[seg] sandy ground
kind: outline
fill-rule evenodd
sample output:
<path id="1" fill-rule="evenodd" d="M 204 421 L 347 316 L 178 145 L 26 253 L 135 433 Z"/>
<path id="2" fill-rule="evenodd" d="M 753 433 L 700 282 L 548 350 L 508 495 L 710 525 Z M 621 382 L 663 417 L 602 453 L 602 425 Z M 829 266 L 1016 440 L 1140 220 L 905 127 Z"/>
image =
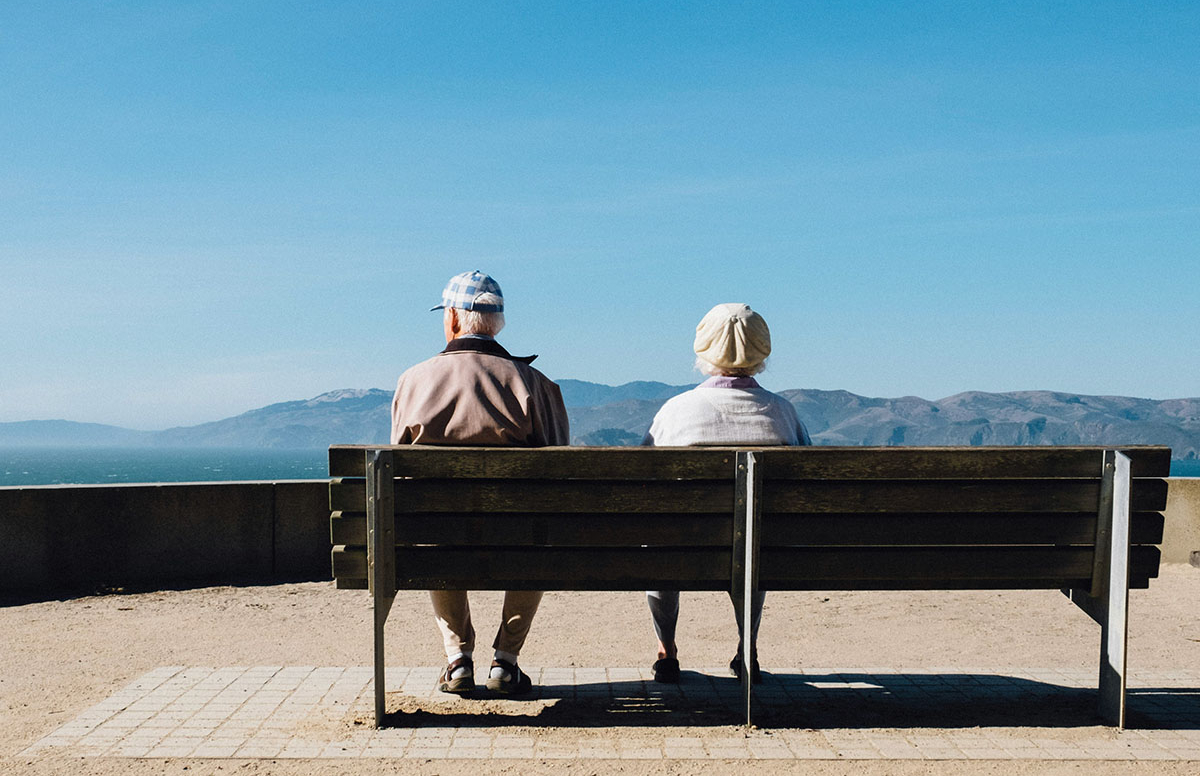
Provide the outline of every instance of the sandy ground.
<path id="1" fill-rule="evenodd" d="M 371 656 L 370 602 L 364 591 L 336 591 L 329 582 L 271 586 L 103 595 L 44 602 L 6 601 L 0 614 L 0 773 L 192 774 L 329 773 L 620 773 L 635 776 L 729 771 L 730 764 L 681 761 L 639 762 L 356 761 L 352 764 L 325 761 L 129 760 L 18 756 L 21 750 L 142 674 L 159 666 L 308 665 L 370 665 Z M 929 670 L 936 667 L 1002 669 L 1094 667 L 1098 656 L 1099 628 L 1057 592 L 998 592 L 780 593 L 769 595 L 759 644 L 762 666 Z M 610 667 L 651 663 L 655 642 L 642 595 L 629 593 L 547 593 L 522 657 L 523 665 Z M 1134 670 L 1200 669 L 1200 569 L 1168 565 L 1149 590 L 1132 593 L 1129 666 Z M 913 773 L 1018 774 L 1197 773 L 1197 763 L 885 762 L 737 763 L 745 773 Z M 728 598 L 720 594 L 684 593 L 680 630 L 683 667 L 722 665 L 732 656 L 735 638 Z M 389 621 L 389 663 L 398 667 L 440 664 L 440 640 L 430 614 L 427 593 L 401 593 Z M 499 594 L 475 593 L 472 598 L 481 643 L 489 642 L 499 611 Z M 637 736 L 637 728 L 611 728 L 612 736 Z"/>

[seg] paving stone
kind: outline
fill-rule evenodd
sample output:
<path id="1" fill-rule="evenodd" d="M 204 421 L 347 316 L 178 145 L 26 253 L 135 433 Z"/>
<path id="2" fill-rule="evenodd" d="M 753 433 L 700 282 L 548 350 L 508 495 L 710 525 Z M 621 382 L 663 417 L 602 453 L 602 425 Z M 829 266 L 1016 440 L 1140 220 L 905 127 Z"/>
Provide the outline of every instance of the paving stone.
<path id="1" fill-rule="evenodd" d="M 1179 759 L 1178 756 L 1164 749 L 1150 750 L 1131 749 L 1131 753 L 1136 760 L 1172 760 Z"/>
<path id="2" fill-rule="evenodd" d="M 616 759 L 618 756 L 616 745 L 612 744 L 591 744 L 585 745 L 581 744 L 579 747 L 580 757 L 592 759 Z"/>
<path id="3" fill-rule="evenodd" d="M 748 747 L 752 758 L 757 759 L 792 759 L 792 754 L 786 745 L 764 745 L 751 743 Z"/>
<path id="4" fill-rule="evenodd" d="M 661 739 L 562 741 L 551 726 L 536 736 L 517 734 L 483 720 L 468 729 L 428 722 L 423 727 L 357 731 L 347 739 L 330 740 L 344 729 L 337 720 L 370 713 L 372 670 L 367 667 L 166 667 L 149 672 L 28 747 L 29 754 L 58 750 L 77 756 L 145 757 L 353 757 L 569 759 L 577 758 L 698 759 L 1033 759 L 1200 760 L 1200 702 L 1194 697 L 1200 671 L 1160 672 L 1140 682 L 1155 691 L 1140 694 L 1131 680 L 1130 709 L 1158 729 L 1116 731 L 1085 740 L 1060 734 L 1096 725 L 1089 715 L 1073 726 L 1057 720 L 1028 737 L 1012 735 L 1008 728 L 1027 724 L 1029 709 L 1061 697 L 1074 701 L 1080 691 L 1094 688 L 1093 671 L 1052 669 L 999 672 L 973 667 L 921 669 L 879 668 L 852 670 L 810 668 L 804 673 L 780 667 L 768 674 L 755 699 L 759 709 L 795 725 L 822 725 L 822 719 L 884 720 L 921 714 L 935 718 L 931 728 L 915 732 L 857 727 L 800 730 L 786 727 L 731 733 L 728 726 L 689 728 L 686 715 L 676 727 L 665 727 Z M 683 703 L 690 713 L 722 714 L 735 726 L 741 702 L 739 685 L 725 676 L 724 666 L 687 670 L 680 685 L 654 685 L 648 666 L 607 668 L 528 667 L 539 682 L 539 696 L 552 703 L 629 704 L 623 711 L 653 710 L 657 715 Z M 470 702 L 445 697 L 431 689 L 440 667 L 390 668 L 389 689 L 469 713 Z M 947 704 L 967 706 L 981 700 L 996 710 L 993 727 L 937 730 L 936 716 Z M 329 738 L 322 740 L 312 722 L 327 720 Z M 300 728 L 318 740 L 295 738 Z"/>
<path id="5" fill-rule="evenodd" d="M 306 759 L 319 757 L 325 748 L 323 744 L 303 741 L 293 741 L 283 748 L 277 756 L 281 758 L 304 758 Z"/>
<path id="6" fill-rule="evenodd" d="M 969 759 L 1008 759 L 1008 754 L 1004 749 L 998 748 L 984 748 L 962 747 L 963 754 Z"/>
<path id="7" fill-rule="evenodd" d="M 150 750 L 147 756 L 155 758 L 191 757 L 197 747 L 193 746 L 162 746 L 160 745 Z"/>
<path id="8" fill-rule="evenodd" d="M 335 743 L 326 745 L 319 756 L 322 757 L 341 758 L 346 757 L 358 757 L 365 750 L 365 746 L 361 746 L 344 743 Z"/>

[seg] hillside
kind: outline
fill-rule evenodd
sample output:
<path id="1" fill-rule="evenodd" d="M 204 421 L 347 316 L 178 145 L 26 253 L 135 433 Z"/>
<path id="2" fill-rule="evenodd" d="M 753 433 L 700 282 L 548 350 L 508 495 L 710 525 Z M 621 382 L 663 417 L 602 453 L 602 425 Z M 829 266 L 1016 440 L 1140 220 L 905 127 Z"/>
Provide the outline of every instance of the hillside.
<path id="1" fill-rule="evenodd" d="M 832 445 L 996 445 L 1161 444 L 1170 446 L 1176 458 L 1195 458 L 1200 452 L 1200 399 L 1153 400 L 1124 397 L 1076 395 L 1044 391 L 1001 393 L 967 392 L 931 402 L 914 396 L 892 399 L 868 398 L 841 391 L 790 390 L 782 392 L 796 407 L 817 444 Z"/>
<path id="2" fill-rule="evenodd" d="M 11 447 L 134 447 L 150 444 L 156 432 L 144 432 L 108 425 L 60 420 L 33 420 L 0 423 L 0 445 Z"/>
<path id="3" fill-rule="evenodd" d="M 917 397 L 873 398 L 842 391 L 795 389 L 780 392 L 793 403 L 817 445 L 998 445 L 1161 444 L 1170 446 L 1179 460 L 1200 457 L 1200 398 L 1157 400 L 1123 397 L 1078 395 L 1044 391 L 1000 393 L 968 392 L 933 401 Z M 326 393 L 311 399 L 277 403 L 218 421 L 156 432 L 141 432 L 109 426 L 56 420 L 0 423 L 0 446 L 113 446 L 311 448 L 337 443 L 378 443 L 387 442 L 391 392 L 377 389 L 346 389 Z M 639 444 L 656 411 L 668 398 L 692 387 L 642 381 L 616 387 L 565 379 L 561 384 L 570 417 L 573 444 L 610 445 Z"/>
<path id="4" fill-rule="evenodd" d="M 349 443 L 385 443 L 389 441 L 391 392 L 378 389 L 344 389 L 323 394 L 308 400 L 272 404 L 234 417 L 195 426 L 175 428 L 156 433 L 153 443 L 160 446 L 185 447 L 243 447 L 300 448 L 325 447 L 337 441 Z"/>

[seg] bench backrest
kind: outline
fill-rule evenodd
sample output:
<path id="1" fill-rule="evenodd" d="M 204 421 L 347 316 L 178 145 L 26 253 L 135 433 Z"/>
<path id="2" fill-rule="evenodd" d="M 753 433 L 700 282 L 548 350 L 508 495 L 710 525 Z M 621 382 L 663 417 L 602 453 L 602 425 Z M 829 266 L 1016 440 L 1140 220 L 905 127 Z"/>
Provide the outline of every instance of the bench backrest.
<path id="1" fill-rule="evenodd" d="M 740 523 L 739 448 L 467 448 L 402 446 L 387 448 L 393 463 L 396 589 L 465 589 L 728 590 L 734 573 L 734 544 L 745 538 Z M 1091 588 L 1094 580 L 1104 483 L 1104 447 L 940 448 L 807 448 L 755 448 L 754 489 L 760 510 L 758 584 L 763 589 Z M 336 446 L 330 449 L 331 497 L 334 576 L 341 588 L 367 586 L 366 459 L 378 447 Z M 1162 447 L 1122 447 L 1132 463 L 1130 585 L 1143 588 L 1157 574 L 1170 451 Z"/>

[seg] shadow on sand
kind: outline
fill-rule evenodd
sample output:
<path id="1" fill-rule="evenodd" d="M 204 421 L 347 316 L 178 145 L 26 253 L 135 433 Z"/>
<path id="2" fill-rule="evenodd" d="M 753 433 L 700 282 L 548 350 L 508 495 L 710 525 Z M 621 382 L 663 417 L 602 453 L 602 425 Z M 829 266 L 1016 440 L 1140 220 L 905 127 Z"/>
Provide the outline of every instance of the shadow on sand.
<path id="1" fill-rule="evenodd" d="M 994 674 L 895 674 L 855 673 L 789 675 L 764 673 L 764 682 L 754 688 L 754 723 L 761 728 L 807 729 L 1025 727 L 1067 728 L 1099 725 L 1097 689 L 1072 687 Z M 485 728 L 539 726 L 570 727 L 703 727 L 736 726 L 742 723 L 740 686 L 736 680 L 685 671 L 678 686 L 632 681 L 542 685 L 528 699 L 497 699 L 480 692 L 474 697 L 444 701 L 392 694 L 384 726 Z M 1128 727 L 1145 729 L 1200 729 L 1200 689 L 1141 688 L 1129 690 Z"/>

